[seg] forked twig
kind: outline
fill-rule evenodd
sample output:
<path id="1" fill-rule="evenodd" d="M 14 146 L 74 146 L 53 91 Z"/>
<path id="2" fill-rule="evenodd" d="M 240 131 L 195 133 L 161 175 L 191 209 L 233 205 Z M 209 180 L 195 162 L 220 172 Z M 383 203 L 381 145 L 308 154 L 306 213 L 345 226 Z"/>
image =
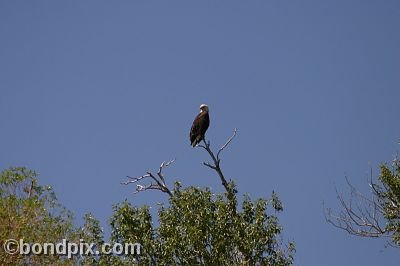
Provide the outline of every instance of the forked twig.
<path id="1" fill-rule="evenodd" d="M 203 141 L 204 145 L 200 144 L 198 146 L 206 150 L 209 154 L 213 161 L 213 164 L 212 164 L 208 162 L 203 162 L 204 165 L 216 171 L 218 174 L 221 180 L 222 184 L 228 193 L 232 192 L 228 185 L 228 183 L 225 178 L 220 167 L 220 160 L 219 156 L 222 151 L 229 145 L 236 135 L 237 134 L 237 130 L 235 127 L 233 135 L 227 140 L 225 144 L 221 146 L 217 153 L 217 156 L 215 156 L 210 147 L 210 141 L 206 141 L 203 137 Z"/>
<path id="2" fill-rule="evenodd" d="M 237 129 L 235 128 L 232 136 L 228 139 L 226 143 L 222 146 L 221 147 L 217 153 L 217 157 L 216 157 L 218 161 L 220 160 L 219 157 L 220 153 L 226 148 L 235 137 L 237 133 Z"/>

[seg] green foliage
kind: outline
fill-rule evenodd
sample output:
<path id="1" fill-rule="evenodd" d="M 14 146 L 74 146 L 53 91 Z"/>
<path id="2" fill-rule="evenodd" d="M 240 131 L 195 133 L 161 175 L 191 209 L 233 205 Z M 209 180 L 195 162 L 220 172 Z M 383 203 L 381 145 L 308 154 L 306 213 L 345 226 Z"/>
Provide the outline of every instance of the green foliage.
<path id="1" fill-rule="evenodd" d="M 293 243 L 289 243 L 286 249 L 279 240 L 282 230 L 276 214 L 283 210 L 282 203 L 274 192 L 269 200 L 261 199 L 251 200 L 249 196 L 244 196 L 240 205 L 238 204 L 237 191 L 234 182 L 227 182 L 219 166 L 220 158 L 214 156 L 207 144 L 206 149 L 214 160 L 215 165 L 207 164 L 210 168 L 216 170 L 226 191 L 221 194 L 214 194 L 207 188 L 188 187 L 183 189 L 178 181 L 173 190 L 158 189 L 170 195 L 168 204 L 160 204 L 155 225 L 148 206 L 135 207 L 127 201 L 114 205 L 112 218 L 110 218 L 111 232 L 110 245 L 117 244 L 139 243 L 142 247 L 139 254 L 117 255 L 102 255 L 90 254 L 69 259 L 52 255 L 38 256 L 10 256 L 0 253 L 0 265 L 32 264 L 37 265 L 73 265 L 77 263 L 81 265 L 252 265 L 292 265 L 295 249 Z M 98 252 L 105 242 L 103 232 L 98 220 L 90 214 L 84 215 L 85 225 L 78 230 L 72 226 L 72 214 L 59 204 L 51 187 L 38 185 L 36 173 L 25 168 L 11 168 L 2 172 L 0 176 L 0 240 L 23 238 L 26 243 L 57 243 L 64 239 L 76 243 L 95 243 Z M 169 165 L 162 163 L 157 175 L 165 186 L 161 171 L 163 167 Z M 155 179 L 155 175 L 148 175 Z"/>
<path id="2" fill-rule="evenodd" d="M 129 242 L 133 243 L 137 242 L 142 244 L 143 248 L 142 254 L 139 258 L 142 265 L 277 265 L 289 265 L 293 263 L 294 245 L 290 243 L 288 249 L 282 248 L 279 238 L 282 229 L 276 216 L 267 214 L 267 209 L 271 207 L 277 212 L 282 210 L 282 205 L 275 193 L 271 200 L 260 199 L 253 202 L 248 196 L 244 197 L 241 211 L 237 212 L 236 195 L 233 182 L 229 185 L 233 189 L 224 194 L 214 195 L 210 190 L 193 187 L 182 189 L 177 182 L 168 206 L 161 205 L 158 211 L 159 221 L 159 226 L 154 228 L 148 206 L 137 208 L 126 202 L 116 205 L 111 219 L 112 235 L 112 241 L 122 243 Z M 129 258 L 132 263 L 133 258 Z"/>
<path id="3" fill-rule="evenodd" d="M 85 221 L 84 225 L 81 229 L 79 238 L 83 240 L 86 243 L 94 243 L 98 251 L 104 243 L 104 237 L 102 228 L 100 227 L 100 223 L 90 212 L 84 216 L 84 221 Z M 93 254 L 89 254 L 80 258 L 80 265 L 109 265 L 110 260 L 111 256 L 97 256 Z"/>
<path id="4" fill-rule="evenodd" d="M 378 202 L 381 207 L 382 211 L 384 217 L 387 221 L 385 229 L 385 232 L 391 235 L 393 244 L 400 247 L 400 162 L 397 160 L 395 160 L 392 165 L 392 170 L 386 165 L 381 165 L 381 169 L 379 179 L 382 185 L 375 185 L 375 191 L 378 197 Z"/>
<path id="5" fill-rule="evenodd" d="M 75 238 L 75 231 L 72 225 L 72 214 L 57 202 L 55 194 L 50 186 L 42 186 L 38 185 L 36 173 L 23 167 L 12 167 L 0 173 L 0 239 L 1 249 L 3 246 L 3 241 L 10 239 L 23 239 L 25 243 L 40 243 L 51 242 L 56 243 L 60 241 L 64 238 L 71 239 Z M 39 256 L 33 255 L 29 256 L 15 255 L 12 256 L 0 251 L 0 265 L 35 264 L 40 265 L 49 264 L 57 264 L 59 265 L 71 263 L 56 256 Z"/>
<path id="6" fill-rule="evenodd" d="M 111 242 L 114 243 L 138 243 L 145 247 L 148 254 L 157 253 L 156 247 L 153 244 L 155 240 L 155 236 L 153 232 L 151 215 L 147 206 L 140 208 L 133 207 L 131 204 L 126 201 L 125 202 L 115 205 L 113 215 L 110 220 L 110 224 L 112 229 Z M 137 254 L 132 254 L 125 257 L 118 257 L 120 263 L 128 265 L 135 263 L 138 257 Z M 143 261 L 144 265 L 150 265 L 152 257 L 146 256 L 140 256 L 141 263 Z M 143 247 L 141 251 L 143 254 Z"/>

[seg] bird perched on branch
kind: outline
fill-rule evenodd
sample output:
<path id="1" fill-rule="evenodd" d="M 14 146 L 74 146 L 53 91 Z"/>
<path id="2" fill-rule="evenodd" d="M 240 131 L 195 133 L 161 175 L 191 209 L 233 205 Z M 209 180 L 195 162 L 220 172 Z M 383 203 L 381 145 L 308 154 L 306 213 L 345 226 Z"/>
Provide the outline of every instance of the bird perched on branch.
<path id="1" fill-rule="evenodd" d="M 200 107 L 200 112 L 195 118 L 192 125 L 190 133 L 190 142 L 192 147 L 194 147 L 199 143 L 205 138 L 205 134 L 209 126 L 210 121 L 209 120 L 209 109 L 207 105 L 205 104 L 201 104 Z"/>

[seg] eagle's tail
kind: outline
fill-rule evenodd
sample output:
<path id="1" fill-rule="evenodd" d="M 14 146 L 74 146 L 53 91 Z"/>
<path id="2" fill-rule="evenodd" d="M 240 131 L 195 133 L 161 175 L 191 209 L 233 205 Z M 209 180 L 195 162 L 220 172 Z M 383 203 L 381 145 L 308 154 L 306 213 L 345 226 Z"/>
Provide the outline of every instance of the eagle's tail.
<path id="1" fill-rule="evenodd" d="M 195 147 L 197 145 L 203 140 L 204 136 L 198 136 L 198 137 L 194 139 L 192 143 L 191 142 L 192 147 Z"/>
<path id="2" fill-rule="evenodd" d="M 193 146 L 191 147 L 195 147 L 201 142 L 199 141 L 201 140 L 195 139 L 191 145 Z"/>

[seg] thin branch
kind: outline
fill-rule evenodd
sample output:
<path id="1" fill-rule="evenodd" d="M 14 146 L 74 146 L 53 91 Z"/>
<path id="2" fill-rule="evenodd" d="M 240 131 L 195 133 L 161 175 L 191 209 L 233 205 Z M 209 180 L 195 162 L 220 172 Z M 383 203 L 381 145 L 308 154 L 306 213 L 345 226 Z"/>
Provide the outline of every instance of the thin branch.
<path id="1" fill-rule="evenodd" d="M 221 180 L 222 184 L 228 192 L 229 190 L 228 184 L 224 176 L 220 167 L 220 161 L 218 160 L 217 159 L 214 154 L 210 148 L 210 144 L 208 141 L 208 144 L 204 138 L 203 141 L 205 145 L 197 145 L 203 148 L 208 152 L 212 159 L 214 163 L 214 165 L 210 163 L 206 162 L 203 162 L 204 165 L 216 171 L 218 174 Z"/>
<path id="2" fill-rule="evenodd" d="M 200 147 L 206 150 L 210 156 L 213 162 L 213 164 L 208 162 L 203 162 L 204 165 L 216 171 L 218 174 L 222 183 L 222 184 L 228 193 L 228 195 L 229 195 L 233 196 L 230 194 L 234 192 L 230 190 L 232 190 L 229 186 L 220 167 L 220 160 L 219 156 L 222 151 L 229 145 L 236 135 L 237 134 L 237 130 L 235 127 L 233 135 L 227 140 L 225 144 L 221 146 L 217 153 L 216 157 L 210 147 L 210 141 L 206 141 L 203 137 L 203 141 L 204 145 L 199 143 L 198 147 Z"/>
<path id="3" fill-rule="evenodd" d="M 216 170 L 216 167 L 212 165 L 208 162 L 203 162 L 204 165 L 214 170 Z"/>
<path id="4" fill-rule="evenodd" d="M 125 176 L 130 179 L 132 179 L 124 182 L 121 182 L 121 184 L 126 185 L 133 183 L 135 183 L 145 178 L 151 176 L 148 174 L 143 175 L 138 177 Z"/>
<path id="5" fill-rule="evenodd" d="M 218 161 L 220 160 L 219 157 L 220 153 L 226 148 L 235 137 L 237 133 L 237 129 L 235 127 L 233 135 L 228 139 L 226 143 L 222 146 L 221 147 L 217 153 L 217 157 L 216 157 Z"/>
<path id="6" fill-rule="evenodd" d="M 157 174 L 161 180 L 164 186 L 165 186 L 165 181 L 164 177 L 162 173 L 163 168 L 168 166 L 174 162 L 176 160 L 174 159 L 172 160 L 171 160 L 167 162 L 163 161 L 165 162 L 162 162 L 157 173 Z"/>
<path id="7" fill-rule="evenodd" d="M 121 182 L 121 184 L 126 185 L 139 182 L 140 181 L 147 178 L 151 178 L 155 183 L 151 182 L 149 182 L 151 183 L 146 185 L 138 184 L 136 185 L 136 189 L 133 194 L 144 191 L 149 190 L 159 190 L 163 192 L 168 194 L 170 197 L 173 195 L 171 191 L 166 184 L 164 176 L 162 172 L 164 168 L 168 166 L 174 162 L 176 160 L 171 160 L 167 162 L 162 162 L 157 173 L 157 175 L 154 175 L 151 171 L 147 171 L 147 173 L 141 176 L 137 177 L 126 176 L 130 179 L 124 182 Z"/>
<path id="8" fill-rule="evenodd" d="M 368 198 L 358 191 L 355 188 L 349 181 L 346 176 L 346 182 L 351 191 L 347 202 L 342 195 L 336 190 L 337 197 L 341 208 L 341 210 L 338 215 L 333 214 L 332 209 L 326 209 L 324 213 L 326 221 L 336 227 L 344 230 L 351 234 L 366 237 L 376 237 L 385 236 L 389 237 L 386 230 L 380 225 L 379 219 L 383 215 L 381 206 L 373 199 Z M 377 189 L 371 181 L 370 185 L 375 192 L 375 193 L 379 195 Z M 356 201 L 356 205 L 353 207 L 353 201 Z"/>

